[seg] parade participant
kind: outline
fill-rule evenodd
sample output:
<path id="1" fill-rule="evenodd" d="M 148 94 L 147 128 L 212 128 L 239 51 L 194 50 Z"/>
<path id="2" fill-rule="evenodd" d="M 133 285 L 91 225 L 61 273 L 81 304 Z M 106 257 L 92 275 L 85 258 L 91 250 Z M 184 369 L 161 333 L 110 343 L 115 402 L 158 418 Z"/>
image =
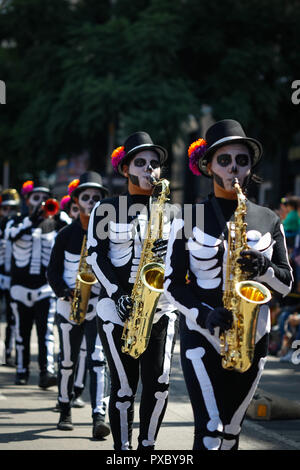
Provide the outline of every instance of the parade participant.
<path id="1" fill-rule="evenodd" d="M 110 434 L 110 427 L 105 422 L 107 387 L 106 362 L 100 339 L 97 333 L 96 316 L 96 305 L 101 287 L 98 282 L 92 285 L 89 296 L 86 300 L 88 304 L 86 314 L 78 324 L 75 317 L 71 315 L 77 284 L 76 280 L 80 266 L 84 264 L 85 257 L 85 243 L 87 227 L 91 211 L 96 203 L 102 199 L 107 193 L 107 189 L 103 186 L 101 177 L 97 172 L 90 171 L 81 175 L 80 179 L 73 180 L 69 186 L 71 196 L 78 206 L 81 214 L 69 225 L 61 230 L 57 237 L 52 251 L 47 273 L 48 280 L 57 297 L 57 313 L 56 317 L 59 335 L 59 344 L 60 350 L 58 372 L 58 401 L 60 405 L 60 417 L 57 426 L 59 430 L 73 430 L 71 411 L 72 400 L 74 396 L 73 388 L 75 373 L 83 337 L 86 337 L 87 357 L 87 365 L 90 375 L 90 391 L 93 425 L 93 438 L 100 439 Z"/>
<path id="2" fill-rule="evenodd" d="M 74 384 L 74 396 L 72 402 L 72 407 L 77 408 L 82 408 L 86 405 L 82 398 L 82 394 L 84 390 L 86 381 L 87 373 L 87 360 L 86 339 L 84 335 L 80 349 L 78 361 L 76 368 Z M 60 207 L 61 211 L 65 213 L 68 220 L 68 224 L 79 217 L 79 207 L 69 194 L 64 196 L 63 196 L 60 202 Z M 60 405 L 58 401 L 53 411 L 60 411 Z"/>
<path id="3" fill-rule="evenodd" d="M 0 227 L 0 288 L 3 294 L 4 300 L 6 320 L 5 341 L 5 364 L 8 366 L 15 366 L 15 361 L 12 357 L 12 354 L 15 349 L 15 322 L 13 313 L 11 309 L 10 289 L 11 279 L 11 256 L 12 252 L 11 243 L 4 235 L 6 226 L 13 224 L 14 218 L 20 216 L 20 196 L 16 189 L 12 188 L 13 189 L 5 189 L 1 194 L 0 214 L 1 218 Z"/>
<path id="4" fill-rule="evenodd" d="M 132 432 L 135 397 L 140 373 L 142 386 L 140 408 L 140 423 L 138 441 L 138 450 L 152 450 L 167 406 L 171 361 L 177 329 L 177 313 L 174 307 L 161 295 L 155 314 L 148 349 L 137 359 L 122 352 L 122 334 L 125 321 L 129 316 L 132 305 L 131 293 L 135 280 L 146 232 L 153 191 L 153 187 L 149 182 L 149 177 L 160 178 L 161 168 L 167 157 L 167 150 L 153 143 L 148 133 L 138 132 L 127 138 L 123 146 L 117 148 L 112 154 L 113 169 L 128 180 L 128 191 L 126 195 L 108 198 L 95 207 L 89 224 L 88 237 L 89 254 L 88 262 L 92 264 L 93 270 L 103 287 L 97 309 L 99 331 L 109 366 L 111 379 L 111 390 L 109 404 L 109 414 L 115 450 L 128 450 L 132 448 Z M 154 251 L 158 256 L 164 257 L 171 222 L 166 218 L 164 228 L 164 237 L 155 244 Z M 105 216 L 106 207 L 113 212 Z"/>
<path id="5" fill-rule="evenodd" d="M 27 385 L 30 372 L 30 342 L 32 327 L 35 321 L 37 331 L 39 352 L 38 359 L 40 372 L 39 383 L 40 388 L 47 388 L 56 384 L 56 378 L 54 364 L 54 338 L 53 331 L 55 308 L 55 296 L 46 279 L 46 270 L 54 240 L 58 230 L 65 225 L 58 215 L 59 206 L 56 200 L 57 207 L 51 201 L 51 206 L 46 207 L 42 206 L 51 196 L 49 188 L 44 185 L 36 184 L 32 181 L 26 181 L 22 187 L 21 193 L 28 209 L 28 215 L 17 218 L 12 225 L 6 228 L 5 235 L 12 243 L 11 287 L 10 291 L 11 299 L 11 307 L 15 318 L 16 332 L 16 350 L 17 360 L 16 385 Z"/>
<path id="6" fill-rule="evenodd" d="M 228 259 L 232 259 L 233 253 L 228 253 L 228 221 L 233 218 L 238 205 L 237 194 L 231 182 L 236 177 L 245 194 L 249 180 L 257 179 L 253 172 L 261 157 L 262 147 L 258 141 L 246 136 L 240 124 L 232 120 L 225 120 L 216 123 L 208 129 L 205 139 L 199 139 L 189 147 L 189 165 L 194 174 L 210 177 L 213 181 L 213 192 L 204 202 L 193 206 L 191 222 L 184 212 L 173 223 L 167 252 L 165 276 L 165 294 L 169 301 L 174 303 L 181 313 L 180 320 L 181 358 L 184 375 L 194 414 L 195 428 L 193 450 L 237 450 L 242 423 L 248 406 L 256 390 L 266 359 L 270 326 L 269 309 L 265 303 L 260 308 L 256 333 L 254 359 L 249 369 L 245 371 L 224 368 L 221 360 L 220 335 L 232 328 L 234 319 L 231 310 L 224 308 L 223 295 Z M 242 251 L 236 260 L 243 273 L 281 295 L 286 296 L 291 289 L 292 273 L 288 258 L 283 228 L 277 215 L 269 209 L 255 204 L 247 200 L 245 217 L 248 249 Z M 231 233 L 232 238 L 238 237 L 236 225 L 235 233 Z"/>

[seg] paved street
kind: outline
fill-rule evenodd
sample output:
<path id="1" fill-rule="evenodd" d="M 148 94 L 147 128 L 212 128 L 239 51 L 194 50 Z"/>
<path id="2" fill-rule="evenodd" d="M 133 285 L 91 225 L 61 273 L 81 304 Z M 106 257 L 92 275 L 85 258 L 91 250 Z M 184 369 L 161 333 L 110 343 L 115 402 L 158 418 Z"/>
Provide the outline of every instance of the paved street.
<path id="1" fill-rule="evenodd" d="M 58 431 L 56 427 L 59 415 L 53 409 L 56 402 L 56 389 L 53 387 L 45 391 L 38 387 L 38 372 L 36 358 L 37 344 L 34 330 L 32 338 L 32 370 L 29 385 L 22 387 L 14 385 L 15 369 L 10 367 L 0 366 L 0 450 L 112 450 L 112 439 L 110 435 L 102 441 L 97 441 L 92 438 L 91 410 L 88 404 L 84 408 L 72 410 L 74 431 Z M 274 356 L 269 358 L 258 389 L 260 394 L 275 394 L 275 400 L 281 407 L 280 411 L 284 418 L 285 411 L 294 417 L 292 405 L 297 405 L 297 419 L 280 419 L 265 421 L 246 418 L 243 428 L 240 444 L 240 450 L 300 450 L 300 379 L 300 365 L 296 365 L 279 362 Z M 193 416 L 182 375 L 179 358 L 179 343 L 177 343 L 175 351 L 170 393 L 169 405 L 157 441 L 156 450 L 190 450 L 193 439 Z M 136 449 L 138 428 L 136 423 L 134 430 L 134 437 L 133 444 Z M 82 395 L 88 403 L 88 386 Z M 0 338 L 3 338 L 3 331 L 4 325 L 0 324 Z M 138 410 L 135 418 L 138 423 Z"/>

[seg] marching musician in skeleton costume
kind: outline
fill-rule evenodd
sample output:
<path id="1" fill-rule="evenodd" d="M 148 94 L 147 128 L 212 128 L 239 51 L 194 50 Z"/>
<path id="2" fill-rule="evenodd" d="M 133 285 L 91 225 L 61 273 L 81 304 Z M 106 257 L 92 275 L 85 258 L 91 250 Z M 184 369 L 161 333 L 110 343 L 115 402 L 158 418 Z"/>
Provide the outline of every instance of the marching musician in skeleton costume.
<path id="1" fill-rule="evenodd" d="M 219 332 L 229 330 L 233 322 L 232 312 L 223 308 L 223 295 L 227 255 L 228 221 L 233 217 L 237 204 L 236 194 L 231 181 L 237 177 L 244 193 L 250 180 L 254 178 L 253 170 L 261 158 L 262 148 L 259 142 L 246 136 L 239 123 L 232 120 L 223 120 L 208 128 L 205 139 L 199 139 L 189 147 L 189 165 L 194 174 L 212 177 L 214 191 L 204 203 L 193 205 L 193 219 L 188 220 L 184 213 L 173 222 L 166 259 L 165 282 L 165 295 L 180 311 L 181 362 L 194 413 L 195 429 L 193 450 L 237 450 L 243 418 L 258 384 L 266 359 L 270 321 L 268 305 L 264 304 L 260 308 L 256 333 L 254 358 L 251 367 L 245 372 L 225 369 L 221 364 Z M 270 290 L 284 296 L 289 293 L 293 278 L 288 259 L 284 234 L 279 218 L 269 209 L 246 200 L 247 243 L 250 249 L 242 251 L 237 261 L 249 278 L 265 284 Z"/>
<path id="2" fill-rule="evenodd" d="M 124 321 L 128 318 L 132 304 L 130 296 L 135 280 L 146 230 L 153 190 L 148 177 L 160 178 L 161 166 L 168 156 L 166 150 L 154 144 L 147 133 L 137 132 L 127 138 L 124 146 L 117 148 L 112 154 L 112 164 L 115 170 L 128 179 L 128 191 L 126 195 L 103 200 L 93 211 L 89 225 L 88 236 L 89 254 L 88 261 L 92 266 L 94 272 L 104 288 L 97 306 L 99 332 L 109 365 L 111 378 L 111 390 L 109 406 L 109 414 L 115 450 L 130 450 L 132 446 L 132 434 L 134 402 L 141 369 L 142 392 L 140 407 L 140 428 L 138 440 L 138 450 L 152 450 L 167 406 L 171 361 L 177 327 L 177 313 L 172 305 L 161 295 L 154 318 L 149 346 L 137 360 L 122 352 L 122 336 Z M 164 228 L 164 237 L 156 242 L 154 250 L 159 256 L 164 256 L 170 228 L 170 220 L 166 220 Z"/>
<path id="3" fill-rule="evenodd" d="M 32 326 L 35 321 L 37 331 L 39 351 L 38 359 L 40 371 L 39 386 L 44 389 L 56 384 L 56 377 L 54 369 L 54 338 L 53 331 L 55 308 L 55 296 L 46 279 L 46 268 L 48 264 L 53 243 L 58 230 L 66 224 L 58 216 L 47 216 L 41 204 L 50 198 L 50 190 L 44 185 L 35 185 L 33 181 L 28 181 L 23 184 L 21 192 L 28 208 L 28 216 L 21 216 L 5 229 L 5 237 L 12 242 L 11 290 L 11 307 L 15 318 L 17 367 L 16 380 L 16 385 L 26 385 L 29 377 L 30 355 L 30 341 Z"/>
<path id="4" fill-rule="evenodd" d="M 3 293 L 5 305 L 6 324 L 5 339 L 5 364 L 9 366 L 15 366 L 15 361 L 12 357 L 12 353 L 15 348 L 15 321 L 11 306 L 10 292 L 11 278 L 11 262 L 12 250 L 11 243 L 5 236 L 5 228 L 13 223 L 15 218 L 20 216 L 20 196 L 16 189 L 7 189 L 2 192 L 1 196 L 0 213 L 1 217 L 0 234 L 0 288 Z"/>
<path id="5" fill-rule="evenodd" d="M 76 369 L 74 384 L 74 396 L 72 402 L 72 408 L 82 408 L 86 405 L 82 397 L 85 386 L 87 374 L 87 356 L 86 337 L 84 336 L 81 343 L 78 361 Z M 69 195 L 65 195 L 67 196 L 63 196 L 60 202 L 60 206 L 61 210 L 65 212 L 69 218 L 71 222 L 79 217 L 79 208 L 74 199 Z M 55 408 L 55 411 L 60 411 L 60 405 L 58 401 Z"/>
<path id="6" fill-rule="evenodd" d="M 48 280 L 57 297 L 57 320 L 60 350 L 58 373 L 58 401 L 60 405 L 60 417 L 57 427 L 61 430 L 73 430 L 71 407 L 74 396 L 73 388 L 75 374 L 80 352 L 80 348 L 84 335 L 86 339 L 87 355 L 87 367 L 90 373 L 90 394 L 92 411 L 93 427 L 92 435 L 97 440 L 110 434 L 110 427 L 105 422 L 107 386 L 106 361 L 97 331 L 96 318 L 96 305 L 101 287 L 98 282 L 92 286 L 86 314 L 83 322 L 79 324 L 70 319 L 71 307 L 84 237 L 86 233 L 91 211 L 96 203 L 102 199 L 107 193 L 107 189 L 103 186 L 101 177 L 98 173 L 91 171 L 85 173 L 78 179 L 72 181 L 69 186 L 69 193 L 80 209 L 80 215 L 69 225 L 60 231 L 57 237 L 53 248 L 47 273 Z"/>

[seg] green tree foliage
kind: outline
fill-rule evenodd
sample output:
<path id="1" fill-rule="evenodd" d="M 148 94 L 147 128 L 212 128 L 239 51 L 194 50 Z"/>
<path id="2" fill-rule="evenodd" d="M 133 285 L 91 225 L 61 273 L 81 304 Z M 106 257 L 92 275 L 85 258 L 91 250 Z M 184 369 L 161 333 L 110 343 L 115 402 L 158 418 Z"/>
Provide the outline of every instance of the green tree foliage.
<path id="1" fill-rule="evenodd" d="M 128 133 L 143 129 L 148 131 L 155 140 L 171 149 L 171 144 L 182 131 L 182 123 L 191 114 L 199 118 L 202 103 L 211 105 L 215 119 L 231 117 L 240 120 L 248 131 L 260 138 L 271 148 L 274 142 L 288 144 L 298 129 L 297 107 L 291 103 L 291 82 L 300 78 L 299 37 L 300 3 L 295 0 L 253 0 L 212 2 L 208 0 L 80 0 L 76 3 L 65 0 L 10 0 L 0 14 L 0 46 L 1 79 L 7 83 L 7 105 L 1 108 L 0 125 L 0 159 L 10 159 L 20 175 L 25 171 L 36 172 L 42 169 L 52 171 L 58 158 L 88 149 L 92 156 L 93 167 L 104 171 L 109 152 L 108 129 L 116 129 L 114 144 L 119 145 Z"/>

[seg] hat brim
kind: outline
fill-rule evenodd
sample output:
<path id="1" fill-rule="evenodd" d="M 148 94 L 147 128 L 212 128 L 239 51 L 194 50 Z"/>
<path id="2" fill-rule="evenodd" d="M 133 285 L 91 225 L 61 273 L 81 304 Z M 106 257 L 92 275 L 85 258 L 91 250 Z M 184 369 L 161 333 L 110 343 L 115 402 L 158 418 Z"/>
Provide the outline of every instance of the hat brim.
<path id="1" fill-rule="evenodd" d="M 198 165 L 201 172 L 204 175 L 211 178 L 211 176 L 207 170 L 207 166 L 213 153 L 219 148 L 223 146 L 227 145 L 231 143 L 243 143 L 251 147 L 253 152 L 252 157 L 252 168 L 256 167 L 260 160 L 263 152 L 262 146 L 259 141 L 255 139 L 246 137 L 234 136 L 229 136 L 231 137 L 226 137 L 217 141 L 209 147 L 205 153 L 204 153 L 199 161 Z"/>
<path id="2" fill-rule="evenodd" d="M 136 154 L 145 150 L 153 150 L 157 152 L 159 156 L 161 165 L 166 161 L 168 157 L 168 153 L 166 149 L 158 145 L 152 144 L 145 144 L 134 147 L 130 150 L 119 163 L 118 168 L 119 173 L 124 176 L 124 174 L 122 170 L 123 165 L 128 163 L 129 159 L 133 157 Z"/>
<path id="3" fill-rule="evenodd" d="M 76 187 L 75 189 L 71 194 L 71 196 L 73 196 L 77 197 L 82 190 L 89 189 L 89 188 L 94 189 L 98 189 L 102 191 L 103 193 L 108 194 L 109 192 L 108 188 L 96 183 L 84 183 Z"/>
<path id="4" fill-rule="evenodd" d="M 6 200 L 8 201 L 2 201 L 0 205 L 1 207 L 4 206 L 16 206 L 20 205 L 20 202 L 15 201 L 11 200 Z"/>

